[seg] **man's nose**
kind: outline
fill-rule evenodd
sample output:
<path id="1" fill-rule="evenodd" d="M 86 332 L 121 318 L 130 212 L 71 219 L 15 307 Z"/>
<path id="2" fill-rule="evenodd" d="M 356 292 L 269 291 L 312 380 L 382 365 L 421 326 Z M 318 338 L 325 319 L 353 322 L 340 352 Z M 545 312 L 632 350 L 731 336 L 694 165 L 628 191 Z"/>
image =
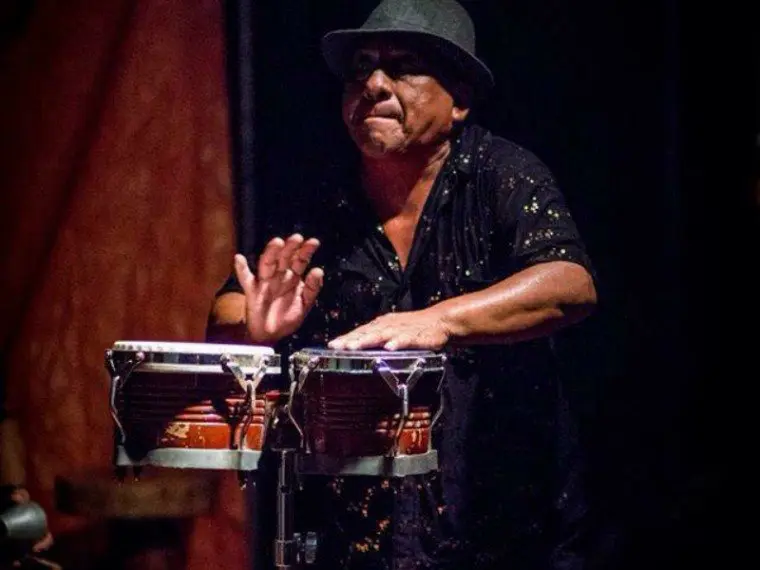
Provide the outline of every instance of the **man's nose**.
<path id="1" fill-rule="evenodd" d="M 365 82 L 365 96 L 376 100 L 388 97 L 391 93 L 391 80 L 385 71 L 378 67 L 370 73 Z"/>

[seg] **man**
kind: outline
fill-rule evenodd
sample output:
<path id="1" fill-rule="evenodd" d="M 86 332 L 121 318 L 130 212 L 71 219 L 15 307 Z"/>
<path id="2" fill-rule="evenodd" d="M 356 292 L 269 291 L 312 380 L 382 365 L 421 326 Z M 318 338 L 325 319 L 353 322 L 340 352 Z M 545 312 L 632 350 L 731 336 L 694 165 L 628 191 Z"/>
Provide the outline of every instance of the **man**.
<path id="1" fill-rule="evenodd" d="M 235 273 L 219 293 L 210 317 L 209 340 L 276 346 L 284 354 L 309 345 L 341 349 L 428 349 L 448 353 L 444 412 L 434 437 L 441 468 L 435 474 L 389 481 L 354 476 L 328 480 L 307 476 L 297 506 L 304 529 L 320 531 L 319 568 L 404 569 L 408 568 L 515 569 L 581 568 L 584 558 L 577 550 L 585 510 L 574 438 L 552 353 L 550 334 L 587 316 L 597 301 L 590 265 L 572 218 L 549 170 L 533 154 L 466 121 L 471 105 L 492 87 L 491 71 L 475 55 L 474 25 L 464 9 L 452 0 L 384 0 L 358 30 L 337 30 L 323 37 L 322 48 L 329 68 L 345 82 L 342 118 L 359 152 L 358 169 L 346 168 L 345 182 L 325 192 L 308 240 L 300 234 L 272 238 L 251 265 L 243 254 L 235 256 Z"/>

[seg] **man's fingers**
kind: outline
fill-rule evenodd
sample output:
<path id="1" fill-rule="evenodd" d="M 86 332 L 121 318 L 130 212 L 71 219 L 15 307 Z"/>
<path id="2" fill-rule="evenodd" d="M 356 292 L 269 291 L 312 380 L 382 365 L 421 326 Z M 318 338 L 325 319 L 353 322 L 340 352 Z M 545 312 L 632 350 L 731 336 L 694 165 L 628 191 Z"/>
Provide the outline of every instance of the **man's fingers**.
<path id="1" fill-rule="evenodd" d="M 291 268 L 291 260 L 296 252 L 303 243 L 304 239 L 302 235 L 298 234 L 293 234 L 287 238 L 281 251 L 277 261 L 278 263 L 277 270 L 280 272 L 285 272 L 286 270 Z"/>
<path id="2" fill-rule="evenodd" d="M 302 294 L 304 307 L 307 311 L 313 306 L 323 285 L 324 275 L 324 271 L 320 268 L 312 268 L 306 276 L 304 280 L 304 286 Z"/>
<path id="3" fill-rule="evenodd" d="M 328 344 L 329 348 L 342 349 L 354 349 L 361 348 L 357 343 L 367 338 L 372 338 L 375 334 L 375 325 L 373 320 L 372 322 L 362 325 L 350 331 L 331 340 Z"/>
<path id="4" fill-rule="evenodd" d="M 250 293 L 255 283 L 255 277 L 251 271 L 247 261 L 246 257 L 240 254 L 236 254 L 234 257 L 234 267 L 236 275 L 241 286 L 246 293 Z"/>
<path id="5" fill-rule="evenodd" d="M 378 331 L 374 331 L 354 337 L 344 345 L 350 350 L 357 350 L 374 348 L 378 348 L 382 346 L 391 339 L 390 338 L 388 331 L 382 330 Z"/>
<path id="6" fill-rule="evenodd" d="M 303 275 L 311 261 L 313 255 L 321 243 L 315 238 L 311 238 L 303 243 L 297 250 L 295 250 L 291 259 L 290 264 L 291 269 L 298 275 Z"/>
<path id="7" fill-rule="evenodd" d="M 259 282 L 269 280 L 281 273 L 284 279 L 286 271 L 290 270 L 298 276 L 302 276 L 306 270 L 314 253 L 321 243 L 313 237 L 306 241 L 301 234 L 296 233 L 284 240 L 278 237 L 274 238 L 268 242 L 259 258 L 257 267 L 256 276 Z"/>
<path id="8" fill-rule="evenodd" d="M 394 351 L 392 350 L 409 349 L 413 348 L 422 349 L 428 347 L 419 343 L 419 334 L 415 335 L 404 333 L 395 336 L 389 339 L 383 346 L 384 349 Z"/>
<path id="9" fill-rule="evenodd" d="M 282 238 L 276 237 L 269 241 L 265 247 L 258 261 L 257 276 L 259 280 L 267 280 L 274 276 L 278 269 L 278 263 L 282 250 L 286 244 Z"/>

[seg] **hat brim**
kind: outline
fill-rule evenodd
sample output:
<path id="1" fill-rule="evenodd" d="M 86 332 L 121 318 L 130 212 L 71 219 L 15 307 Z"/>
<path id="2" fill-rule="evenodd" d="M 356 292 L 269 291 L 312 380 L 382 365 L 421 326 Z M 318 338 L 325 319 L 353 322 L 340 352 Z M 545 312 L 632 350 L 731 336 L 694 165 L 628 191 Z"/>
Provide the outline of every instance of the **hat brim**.
<path id="1" fill-rule="evenodd" d="M 482 97 L 493 88 L 494 84 L 493 74 L 487 66 L 479 59 L 452 42 L 434 34 L 417 30 L 411 31 L 395 29 L 356 29 L 336 30 L 328 33 L 322 38 L 321 43 L 322 54 L 331 72 L 341 78 L 345 78 L 352 57 L 358 43 L 373 37 L 393 37 L 420 41 L 423 45 L 432 47 L 445 57 L 475 90 L 478 97 Z"/>

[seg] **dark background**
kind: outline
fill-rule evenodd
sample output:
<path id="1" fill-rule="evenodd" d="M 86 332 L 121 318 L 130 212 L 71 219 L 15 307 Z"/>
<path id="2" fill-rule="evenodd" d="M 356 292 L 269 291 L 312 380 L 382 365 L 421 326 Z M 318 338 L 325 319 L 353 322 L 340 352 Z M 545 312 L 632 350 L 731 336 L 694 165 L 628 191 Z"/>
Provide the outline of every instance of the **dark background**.
<path id="1" fill-rule="evenodd" d="M 712 4 L 688 7 L 676 1 L 651 2 L 464 0 L 476 24 L 479 56 L 493 69 L 498 85 L 489 100 L 477 110 L 475 119 L 499 134 L 526 146 L 548 164 L 560 181 L 598 270 L 600 303 L 597 315 L 562 336 L 560 347 L 573 375 L 570 390 L 589 458 L 591 487 L 597 508 L 598 535 L 590 549 L 610 568 L 674 568 L 719 557 L 725 561 L 737 553 L 730 545 L 735 519 L 723 516 L 740 484 L 728 451 L 745 433 L 735 420 L 742 417 L 741 381 L 751 363 L 753 288 L 750 281 L 757 253 L 753 193 L 757 124 L 757 43 L 750 35 L 748 14 Z M 251 222 L 256 231 L 239 231 L 238 248 L 248 252 L 265 238 L 274 220 L 290 220 L 327 164 L 340 163 L 350 148 L 339 118 L 340 85 L 326 71 L 319 52 L 318 40 L 328 29 L 359 26 L 376 2 L 292 0 L 287 2 L 229 3 L 227 16 L 229 77 L 238 222 Z"/>
<path id="2" fill-rule="evenodd" d="M 108 0 L 7 0 L 0 3 L 0 385 L 0 476 L 4 482 L 23 482 L 48 513 L 56 544 L 50 555 L 66 568 L 100 568 L 99 554 L 117 553 L 134 535 L 109 537 L 101 518 L 71 517 L 55 508 L 54 483 L 59 476 L 98 483 L 111 480 L 112 420 L 108 412 L 103 352 L 116 339 L 201 341 L 212 296 L 228 275 L 234 247 L 249 252 L 273 223 L 289 224 L 327 165 L 341 164 L 350 148 L 338 118 L 339 84 L 325 71 L 317 41 L 328 28 L 359 25 L 372 5 L 364 0 Z M 756 313 L 757 207 L 752 189 L 758 178 L 758 40 L 749 4 L 661 0 L 574 0 L 466 0 L 479 32 L 479 53 L 497 74 L 497 89 L 477 114 L 483 124 L 534 151 L 552 168 L 563 187 L 597 267 L 601 302 L 595 316 L 562 335 L 560 347 L 572 374 L 568 386 L 589 460 L 597 532 L 590 548 L 605 568 L 687 568 L 698 563 L 732 568 L 743 543 L 752 547 L 754 402 L 757 353 Z M 225 473 L 214 512 L 194 523 L 185 568 L 248 568 L 249 523 L 234 473 Z M 257 231 L 234 233 L 233 214 L 240 225 Z"/>

